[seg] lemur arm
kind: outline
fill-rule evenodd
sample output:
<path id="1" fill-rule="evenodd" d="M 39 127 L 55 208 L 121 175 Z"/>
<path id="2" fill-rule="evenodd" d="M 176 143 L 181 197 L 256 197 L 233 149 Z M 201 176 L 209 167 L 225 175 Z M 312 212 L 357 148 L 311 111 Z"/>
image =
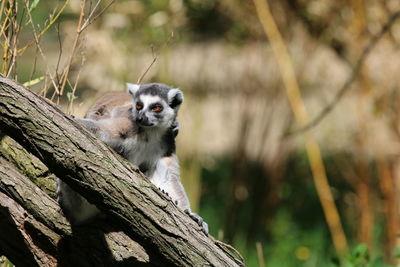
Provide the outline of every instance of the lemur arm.
<path id="1" fill-rule="evenodd" d="M 100 127 L 97 120 L 90 119 L 86 118 L 74 118 L 81 123 L 90 131 L 95 134 L 100 130 Z"/>
<path id="2" fill-rule="evenodd" d="M 113 141 L 119 142 L 124 139 L 131 137 L 133 137 L 136 133 L 134 129 L 132 120 L 127 117 L 118 117 L 116 118 L 109 118 L 97 120 L 89 118 L 76 118 L 79 122 L 83 124 L 86 128 L 92 132 L 97 136 L 104 142 L 108 144 Z"/>
<path id="3" fill-rule="evenodd" d="M 208 235 L 208 224 L 197 214 L 191 211 L 190 207 L 190 203 L 186 194 L 183 186 L 180 180 L 180 172 L 178 159 L 176 155 L 172 154 L 171 156 L 161 158 L 157 163 L 156 168 L 153 174 L 150 178 L 153 184 L 169 196 L 170 196 L 174 203 L 180 208 L 201 226 L 204 233 Z"/>
<path id="4" fill-rule="evenodd" d="M 157 162 L 155 170 L 150 179 L 155 186 L 159 188 L 170 196 L 174 202 L 179 207 L 183 210 L 190 208 L 189 201 L 186 194 L 180 181 L 180 172 L 178 160 L 175 154 L 170 155 L 172 156 L 162 158 Z"/>

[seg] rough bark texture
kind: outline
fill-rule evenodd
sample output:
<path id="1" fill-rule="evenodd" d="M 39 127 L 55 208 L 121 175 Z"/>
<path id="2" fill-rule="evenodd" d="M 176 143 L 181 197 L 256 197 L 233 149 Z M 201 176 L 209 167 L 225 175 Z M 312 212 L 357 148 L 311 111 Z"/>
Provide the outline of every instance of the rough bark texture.
<path id="1" fill-rule="evenodd" d="M 58 214 L 54 214 L 54 208 L 59 213 L 55 201 L 51 204 L 33 202 L 35 198 L 51 200 L 46 194 L 39 196 L 43 192 L 32 187 L 24 187 L 30 192 L 20 193 L 10 192 L 0 195 L 1 214 L 6 213 L 11 222 L 0 219 L 1 223 L 16 231 L 15 236 L 20 235 L 26 249 L 22 254 L 30 255 L 34 258 L 29 265 L 41 265 L 45 262 L 53 263 L 56 258 L 60 265 L 72 265 L 70 252 L 76 253 L 74 259 L 78 261 L 90 254 L 99 260 L 87 263 L 73 262 L 77 266 L 107 266 L 120 264 L 155 266 L 240 266 L 244 265 L 239 255 L 222 243 L 204 235 L 199 227 L 146 179 L 137 169 L 117 155 L 80 125 L 57 108 L 46 102 L 25 88 L 5 78 L 0 78 L 0 129 L 14 139 L 46 165 L 48 169 L 108 215 L 105 224 L 96 228 L 90 227 L 73 229 L 73 234 L 66 243 L 65 238 L 68 234 L 63 227 L 64 223 Z M 29 244 L 30 235 L 26 235 L 26 227 L 21 227 L 29 217 L 41 227 L 35 227 L 35 232 L 40 232 L 49 247 L 56 243 L 56 255 L 47 252 L 53 249 L 44 250 L 47 258 L 43 258 Z M 4 192 L 9 188 L 17 188 L 21 184 L 3 177 L 11 170 L 5 170 L 0 178 L 1 182 L 0 192 Z M 126 258 L 129 253 L 129 248 L 125 251 L 119 248 L 136 240 L 138 255 Z M 41 214 L 39 204 L 51 207 L 53 214 Z M 3 241 L 5 237 L 0 235 L 0 250 L 11 255 Z M 21 207 L 21 216 L 11 214 L 17 211 Z M 7 166 L 5 161 L 1 161 L 4 170 Z M 126 234 L 114 232 L 120 229 Z M 110 237 L 111 241 L 107 240 L 104 236 Z M 37 246 L 41 251 L 45 247 Z M 18 177 L 18 172 L 11 175 Z M 55 223 L 62 224 L 56 227 Z"/>
<path id="2" fill-rule="evenodd" d="M 104 222 L 74 229 L 73 236 L 70 226 L 61 213 L 57 203 L 29 179 L 20 173 L 4 158 L 0 158 L 0 230 L 0 249 L 18 266 L 118 266 L 122 265 L 139 266 L 156 266 L 150 262 L 149 256 L 143 248 L 121 231 L 109 225 Z M 24 154 L 21 149 L 18 154 Z M 25 159 L 30 156 L 25 154 Z M 43 249 L 46 253 L 41 252 Z"/>
<path id="3" fill-rule="evenodd" d="M 0 137 L 0 156 L 4 157 L 7 161 L 11 163 L 20 173 L 26 176 L 42 189 L 45 193 L 49 195 L 54 199 L 56 199 L 55 189 L 56 187 L 55 176 L 51 174 L 47 167 L 37 158 L 25 150 L 23 147 L 10 137 L 7 136 L 2 139 Z"/>

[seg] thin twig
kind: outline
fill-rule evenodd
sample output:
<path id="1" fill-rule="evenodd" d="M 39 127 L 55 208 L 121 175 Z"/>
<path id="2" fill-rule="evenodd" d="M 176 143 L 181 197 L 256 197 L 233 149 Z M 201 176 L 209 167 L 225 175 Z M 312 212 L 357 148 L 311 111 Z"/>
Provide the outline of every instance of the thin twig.
<path id="1" fill-rule="evenodd" d="M 116 1 L 114 0 L 113 0 L 109 2 L 108 5 L 99 12 L 93 17 L 94 13 L 98 6 L 101 1 L 98 1 L 88 17 L 85 21 L 80 30 L 82 31 L 84 30 L 91 24 L 100 16 Z"/>
<path id="2" fill-rule="evenodd" d="M 71 68 L 72 62 L 76 52 L 76 50 L 78 46 L 79 39 L 83 31 L 92 23 L 93 23 L 96 18 L 106 11 L 106 9 L 110 7 L 114 2 L 116 0 L 113 0 L 102 10 L 95 16 L 94 17 L 94 13 L 97 8 L 100 4 L 101 0 L 97 1 L 97 2 L 94 7 L 90 12 L 87 18 L 85 20 L 85 12 L 86 0 L 82 0 L 81 3 L 81 9 L 75 38 L 69 59 L 68 63 L 65 68 L 63 74 L 62 78 L 62 82 L 60 88 L 61 95 L 63 94 L 65 87 L 67 83 L 68 75 Z"/>
<path id="3" fill-rule="evenodd" d="M 147 73 L 151 68 L 156 61 L 158 57 L 156 53 L 154 52 L 154 48 L 152 45 L 151 47 L 153 59 L 149 66 L 146 69 L 142 74 L 137 81 L 137 84 L 140 84 L 142 80 Z"/>
<path id="4" fill-rule="evenodd" d="M 66 1 L 60 10 L 57 14 L 57 15 L 53 17 L 53 18 L 42 31 L 38 34 L 37 35 L 38 38 L 41 38 L 49 29 L 57 20 L 60 16 L 67 6 L 69 4 L 70 0 L 66 0 Z M 36 37 L 35 39 L 31 41 L 26 45 L 18 50 L 18 53 L 21 54 L 28 48 L 34 44 L 35 44 L 36 40 Z M 28 9 L 29 11 L 29 8 Z"/>
<path id="5" fill-rule="evenodd" d="M 33 80 L 33 77 L 36 71 L 37 63 L 38 53 L 38 49 L 36 46 L 36 51 L 35 53 L 33 65 L 29 80 L 29 81 Z"/>
<path id="6" fill-rule="evenodd" d="M 0 31 L 4 38 L 5 39 L 3 47 L 3 61 L 1 71 L 2 74 L 6 74 L 7 66 L 7 62 L 9 55 L 8 56 L 9 51 L 10 41 L 8 34 L 8 31 L 11 24 L 11 20 L 10 13 L 11 15 L 12 6 L 10 6 L 10 2 L 7 2 L 6 13 L 7 13 L 4 21 L 2 25 L 2 27 Z"/>
<path id="7" fill-rule="evenodd" d="M 244 259 L 237 249 L 234 248 L 234 247 L 219 240 L 213 239 L 214 243 L 218 246 L 222 248 L 226 249 L 231 252 L 233 252 L 236 258 L 235 257 L 235 261 L 240 260 L 242 262 L 244 262 Z"/>
<path id="8" fill-rule="evenodd" d="M 286 134 L 287 137 L 297 135 L 309 130 L 319 124 L 335 107 L 345 94 L 349 91 L 350 87 L 357 77 L 366 59 L 370 53 L 376 45 L 386 32 L 390 30 L 395 21 L 400 17 L 400 10 L 391 15 L 388 21 L 382 28 L 379 33 L 372 37 L 368 44 L 363 51 L 354 68 L 351 75 L 329 104 L 323 108 L 323 110 L 313 119 L 309 123 L 302 127 Z"/>
<path id="9" fill-rule="evenodd" d="M 23 28 L 22 26 L 23 24 L 23 20 L 25 17 L 25 9 L 23 9 L 22 12 L 22 14 L 20 18 L 20 22 L 19 20 L 16 36 L 16 41 L 14 49 L 15 49 L 15 60 L 18 55 L 18 51 L 17 49 L 19 38 L 20 33 Z M 15 62 L 15 66 L 17 63 L 18 62 Z M 15 68 L 16 70 L 16 65 Z M 16 77 L 16 74 L 15 75 Z"/>
<path id="10" fill-rule="evenodd" d="M 13 26 L 13 32 L 12 53 L 12 60 L 8 70 L 7 77 L 10 76 L 12 71 L 14 71 L 14 80 L 17 80 L 17 74 L 16 70 L 17 66 L 17 60 L 18 53 L 17 49 L 20 31 L 21 31 L 22 20 L 24 19 L 25 13 L 25 8 L 22 9 L 22 13 L 19 22 L 19 24 L 17 19 L 18 11 L 18 6 L 16 2 L 14 13 Z"/>
<path id="11" fill-rule="evenodd" d="M 78 22 L 76 34 L 72 48 L 68 63 L 65 68 L 63 74 L 62 78 L 62 82 L 60 88 L 61 95 L 63 94 L 67 81 L 69 72 L 71 68 L 73 57 L 74 59 L 76 48 L 77 50 L 78 41 L 82 32 L 80 29 L 84 18 L 84 9 L 86 4 L 86 0 L 82 0 L 81 3 L 81 7 L 80 14 Z"/>
<path id="12" fill-rule="evenodd" d="M 17 24 L 16 19 L 18 11 L 18 2 L 14 2 L 12 5 L 12 10 L 10 20 L 10 28 L 8 38 L 9 36 L 9 47 L 8 45 L 9 53 L 7 54 L 11 54 L 11 57 L 9 62 L 8 63 L 8 68 L 6 72 L 6 76 L 8 77 L 12 74 L 11 73 L 14 68 L 16 61 L 16 55 L 17 57 L 16 50 L 16 43 L 17 39 L 16 38 Z"/>
<path id="13" fill-rule="evenodd" d="M 40 45 L 40 41 L 38 36 L 36 33 L 36 31 L 28 4 L 27 0 L 24 0 L 25 6 L 26 7 L 29 21 L 32 27 L 32 30 L 37 47 L 45 63 L 48 75 L 49 75 L 50 79 L 53 84 L 55 92 L 59 95 L 59 92 L 58 87 L 51 72 L 47 63 L 47 59 Z"/>
<path id="14" fill-rule="evenodd" d="M 265 267 L 265 260 L 262 246 L 261 242 L 256 242 L 256 247 L 258 259 L 259 265 L 259 267 Z"/>
<path id="15" fill-rule="evenodd" d="M 2 19 L 4 6 L 6 1 L 2 1 L 1 3 L 0 10 L 0 22 Z"/>
<path id="16" fill-rule="evenodd" d="M 146 69 L 138 79 L 137 82 L 137 84 L 140 84 L 143 79 L 148 72 L 154 64 L 158 58 L 158 56 L 154 49 L 154 47 L 152 44 L 151 48 L 153 59 L 152 61 Z M 167 40 L 163 45 L 162 47 L 167 47 L 170 43 L 174 36 L 174 34 L 172 31 L 171 34 Z"/>
<path id="17" fill-rule="evenodd" d="M 38 94 L 39 95 L 43 95 L 44 98 L 46 98 L 47 91 L 48 87 L 48 78 L 46 74 L 44 80 L 44 85 L 42 89 Z"/>
<path id="18" fill-rule="evenodd" d="M 59 26 L 60 28 L 60 23 L 58 23 L 57 26 L 56 30 L 57 32 L 57 36 L 59 47 L 59 52 L 56 67 L 56 71 L 55 69 L 56 77 L 59 84 L 60 80 L 60 79 L 58 71 L 59 69 L 60 64 L 63 51 L 62 43 L 61 38 L 60 31 Z"/>
<path id="19" fill-rule="evenodd" d="M 78 30 L 81 31 L 85 28 L 86 28 L 85 24 L 89 23 L 90 19 L 93 15 L 97 8 L 100 4 L 101 0 L 100 0 L 95 3 L 97 4 L 95 4 L 93 9 L 91 8 L 91 4 L 92 2 L 90 1 L 89 15 L 88 16 L 84 21 L 81 28 Z"/>
<path id="20" fill-rule="evenodd" d="M 68 114 L 72 114 L 73 112 L 73 103 L 75 98 L 75 94 L 79 80 L 82 69 L 85 61 L 85 57 L 82 57 L 81 67 L 79 69 L 76 80 L 71 93 L 71 97 L 68 109 Z"/>

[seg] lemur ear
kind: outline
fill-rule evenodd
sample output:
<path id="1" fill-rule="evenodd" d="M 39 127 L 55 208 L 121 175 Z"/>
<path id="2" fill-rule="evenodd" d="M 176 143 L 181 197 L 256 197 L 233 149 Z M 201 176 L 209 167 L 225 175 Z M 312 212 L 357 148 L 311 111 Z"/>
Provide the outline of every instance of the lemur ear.
<path id="1" fill-rule="evenodd" d="M 171 108 L 175 108 L 182 104 L 182 103 L 184 99 L 183 92 L 178 88 L 173 88 L 169 90 L 168 95 L 168 101 Z"/>
<path id="2" fill-rule="evenodd" d="M 139 90 L 140 86 L 139 84 L 126 83 L 127 89 L 130 94 L 134 96 L 137 91 Z"/>

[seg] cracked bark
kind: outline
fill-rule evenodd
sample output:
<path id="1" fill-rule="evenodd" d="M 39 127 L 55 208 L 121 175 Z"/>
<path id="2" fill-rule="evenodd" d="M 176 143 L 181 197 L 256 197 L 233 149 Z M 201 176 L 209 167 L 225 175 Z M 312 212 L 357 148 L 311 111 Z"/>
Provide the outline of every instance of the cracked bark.
<path id="1" fill-rule="evenodd" d="M 0 129 L 15 140 L 47 166 L 49 170 L 94 204 L 108 216 L 105 222 L 96 227 L 80 227 L 72 231 L 72 235 L 61 231 L 50 222 L 64 223 L 60 214 L 43 214 L 38 211 L 39 207 L 25 203 L 30 197 L 4 193 L 9 186 L 0 187 L 2 199 L 12 199 L 25 210 L 26 218 L 31 218 L 47 229 L 40 232 L 47 238 L 47 230 L 57 235 L 56 249 L 46 251 L 55 251 L 56 256 L 48 252 L 49 262 L 54 262 L 53 257 L 60 264 L 70 265 L 73 258 L 75 265 L 84 266 L 92 266 L 95 261 L 101 266 L 120 264 L 143 264 L 147 266 L 244 266 L 243 260 L 229 246 L 204 235 L 198 226 L 145 178 L 139 173 L 138 169 L 117 155 L 80 125 L 57 108 L 51 105 L 23 87 L 6 78 L 0 77 Z M 136 244 L 137 256 L 128 256 L 129 247 L 125 251 L 120 248 L 132 243 Z M 44 192 L 27 187 L 34 198 Z M 87 258 L 90 254 L 93 262 L 79 262 L 80 258 Z M 1 211 L 13 218 L 11 214 L 12 207 Z M 0 241 L 0 250 L 7 252 L 7 247 Z M 51 201 L 50 197 L 45 194 L 39 197 Z M 0 184 L 7 183 L 7 179 L 2 176 Z M 26 229 L 21 230 L 18 225 L 14 225 L 21 233 L 25 233 Z M 33 249 L 26 244 L 27 249 L 36 256 Z M 6 162 L 1 160 L 0 165 L 6 166 Z M 19 180 L 26 176 L 20 175 Z M 53 243 L 48 240 L 47 245 Z M 35 266 L 33 260 L 31 265 Z"/>
<path id="2" fill-rule="evenodd" d="M 160 266 L 161 262 L 150 261 L 147 253 L 144 248 L 130 238 L 119 229 L 103 223 L 88 226 L 75 229 L 73 235 L 70 226 L 61 213 L 56 201 L 39 188 L 31 179 L 47 190 L 42 181 L 37 181 L 41 176 L 36 177 L 32 172 L 36 169 L 25 168 L 32 162 L 37 160 L 11 140 L 6 140 L 7 145 L 13 145 L 12 154 L 9 150 L 0 152 L 0 249 L 17 266 L 137 266 Z M 47 172 L 44 165 L 40 167 L 42 171 L 35 174 L 42 174 Z M 21 169 L 26 175 L 20 173 Z M 19 154 L 19 158 L 13 157 Z M 21 165 L 25 165 L 17 170 Z"/>

